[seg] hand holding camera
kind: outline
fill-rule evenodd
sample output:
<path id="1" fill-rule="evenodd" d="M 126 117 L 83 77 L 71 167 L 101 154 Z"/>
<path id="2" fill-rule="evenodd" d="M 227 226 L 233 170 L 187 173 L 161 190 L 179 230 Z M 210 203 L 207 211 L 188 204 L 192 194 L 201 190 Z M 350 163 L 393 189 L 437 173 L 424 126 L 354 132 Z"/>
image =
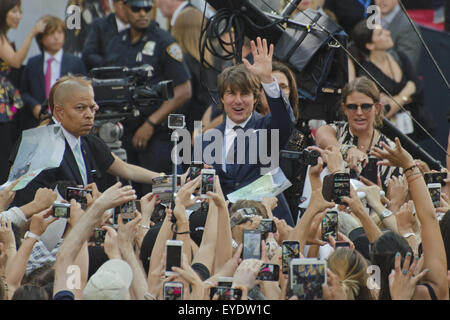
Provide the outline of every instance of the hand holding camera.
<path id="1" fill-rule="evenodd" d="M 99 197 L 95 203 L 99 205 L 103 211 L 117 207 L 127 202 L 132 200 L 136 200 L 136 196 L 135 191 L 132 187 L 128 185 L 122 187 L 122 184 L 119 182 L 109 188 Z"/>
<path id="2" fill-rule="evenodd" d="M 104 250 L 109 259 L 120 259 L 122 258 L 120 253 L 119 244 L 119 237 L 117 232 L 113 228 L 106 226 L 105 226 L 101 229 L 95 230 L 93 231 L 98 233 L 93 235 L 96 237 L 96 242 L 100 242 L 101 240 L 101 236 L 104 235 Z M 106 231 L 106 234 L 101 232 L 100 230 Z"/>
<path id="3" fill-rule="evenodd" d="M 197 178 L 187 183 L 180 188 L 177 193 L 175 201 L 177 205 L 179 204 L 185 207 L 186 208 L 188 208 L 195 204 L 195 203 L 198 198 L 198 196 L 191 200 L 191 196 L 200 185 L 201 181 L 201 177 L 197 177 Z"/>
<path id="4" fill-rule="evenodd" d="M 49 208 L 39 213 L 32 216 L 29 231 L 34 234 L 40 236 L 43 234 L 49 225 L 58 219 L 58 218 L 54 217 L 50 218 L 52 214 L 52 208 Z"/>
<path id="5" fill-rule="evenodd" d="M 122 251 L 131 248 L 138 230 L 139 224 L 141 222 L 142 218 L 141 214 L 136 211 L 136 215 L 134 219 L 125 224 L 121 216 L 119 214 L 118 223 L 118 240 L 120 244 L 120 248 Z"/>

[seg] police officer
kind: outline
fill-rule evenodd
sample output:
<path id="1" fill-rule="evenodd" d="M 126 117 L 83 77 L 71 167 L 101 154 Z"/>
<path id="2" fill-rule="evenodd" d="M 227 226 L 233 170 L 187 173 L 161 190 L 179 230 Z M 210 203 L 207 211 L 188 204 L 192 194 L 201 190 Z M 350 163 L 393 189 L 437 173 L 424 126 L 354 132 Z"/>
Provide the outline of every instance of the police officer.
<path id="1" fill-rule="evenodd" d="M 190 74 L 183 60 L 182 50 L 169 33 L 159 28 L 158 24 L 150 19 L 153 2 L 148 0 L 126 0 L 125 10 L 130 28 L 123 31 L 113 38 L 108 46 L 106 60 L 107 65 L 134 67 L 145 64 L 151 65 L 152 71 L 150 85 L 166 80 L 172 80 L 174 87 L 174 98 L 159 105 L 152 105 L 144 109 L 140 118 L 136 119 L 129 119 L 124 122 L 124 136 L 122 140 L 127 151 L 128 161 L 151 170 L 168 173 L 172 172 L 172 164 L 170 156 L 171 147 L 170 134 L 167 124 L 167 118 L 169 114 L 174 113 L 191 98 L 191 91 Z M 141 190 L 144 194 L 150 191 L 150 186 L 145 185 Z"/>

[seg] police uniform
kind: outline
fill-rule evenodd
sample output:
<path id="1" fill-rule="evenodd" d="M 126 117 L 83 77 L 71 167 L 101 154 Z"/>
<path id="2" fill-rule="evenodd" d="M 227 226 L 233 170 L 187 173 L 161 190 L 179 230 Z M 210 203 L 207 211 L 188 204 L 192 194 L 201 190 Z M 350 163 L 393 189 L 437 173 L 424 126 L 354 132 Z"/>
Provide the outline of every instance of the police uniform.
<path id="1" fill-rule="evenodd" d="M 106 64 L 110 66 L 121 66 L 134 67 L 146 64 L 151 66 L 152 70 L 152 75 L 149 81 L 149 85 L 154 85 L 161 81 L 168 80 L 172 80 L 174 88 L 192 78 L 186 65 L 183 61 L 183 55 L 180 47 L 169 33 L 161 29 L 156 22 L 152 21 L 138 42 L 132 44 L 130 37 L 129 30 L 124 30 L 111 40 L 108 46 L 106 60 Z M 158 109 L 161 103 L 155 103 L 142 110 L 141 117 L 124 121 L 124 136 L 122 140 L 127 151 L 128 162 L 136 164 L 153 171 L 170 173 L 172 170 L 172 163 L 170 159 L 170 153 L 172 145 L 170 138 L 170 132 L 167 126 L 167 122 L 163 122 L 155 131 L 148 143 L 146 150 L 138 151 L 132 146 L 132 139 L 136 131 L 152 113 Z M 150 186 L 143 187 L 142 193 L 150 191 Z"/>

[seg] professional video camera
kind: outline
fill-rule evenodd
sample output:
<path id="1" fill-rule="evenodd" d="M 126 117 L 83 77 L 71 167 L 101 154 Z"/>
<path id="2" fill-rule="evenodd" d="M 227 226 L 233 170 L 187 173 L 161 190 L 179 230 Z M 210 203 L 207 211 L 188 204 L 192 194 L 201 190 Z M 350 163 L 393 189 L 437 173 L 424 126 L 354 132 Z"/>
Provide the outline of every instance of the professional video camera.
<path id="1" fill-rule="evenodd" d="M 123 134 L 123 125 L 119 122 L 129 118 L 136 118 L 141 114 L 141 110 L 147 108 L 158 107 L 157 103 L 173 98 L 173 84 L 171 80 L 167 81 L 163 81 L 150 86 L 150 81 L 153 71 L 153 67 L 149 65 L 143 65 L 134 68 L 120 67 L 120 66 L 95 68 L 90 71 L 89 75 L 92 81 L 96 102 L 100 108 L 96 116 L 93 132 L 102 139 L 119 158 L 126 161 L 126 152 L 121 148 L 122 144 L 120 140 Z"/>
<path id="2" fill-rule="evenodd" d="M 153 68 L 149 65 L 144 65 L 132 68 L 122 67 L 109 67 L 95 68 L 91 70 L 90 75 L 95 95 L 95 99 L 100 108 L 114 109 L 117 113 L 121 110 L 128 111 L 130 107 L 135 108 L 148 107 L 150 103 L 172 99 L 173 97 L 173 84 L 171 80 L 159 82 L 159 83 L 150 87 L 149 82 L 153 72 Z"/>

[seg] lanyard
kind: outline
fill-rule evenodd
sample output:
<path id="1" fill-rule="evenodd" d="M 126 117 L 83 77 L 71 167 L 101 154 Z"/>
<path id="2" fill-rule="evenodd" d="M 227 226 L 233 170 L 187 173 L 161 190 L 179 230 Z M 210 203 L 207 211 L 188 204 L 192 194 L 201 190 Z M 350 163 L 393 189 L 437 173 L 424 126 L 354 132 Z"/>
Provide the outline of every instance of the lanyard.
<path id="1" fill-rule="evenodd" d="M 371 0 L 358 0 L 360 4 L 364 7 L 364 18 L 367 18 L 368 14 L 367 12 L 367 8 L 369 7 Z"/>

